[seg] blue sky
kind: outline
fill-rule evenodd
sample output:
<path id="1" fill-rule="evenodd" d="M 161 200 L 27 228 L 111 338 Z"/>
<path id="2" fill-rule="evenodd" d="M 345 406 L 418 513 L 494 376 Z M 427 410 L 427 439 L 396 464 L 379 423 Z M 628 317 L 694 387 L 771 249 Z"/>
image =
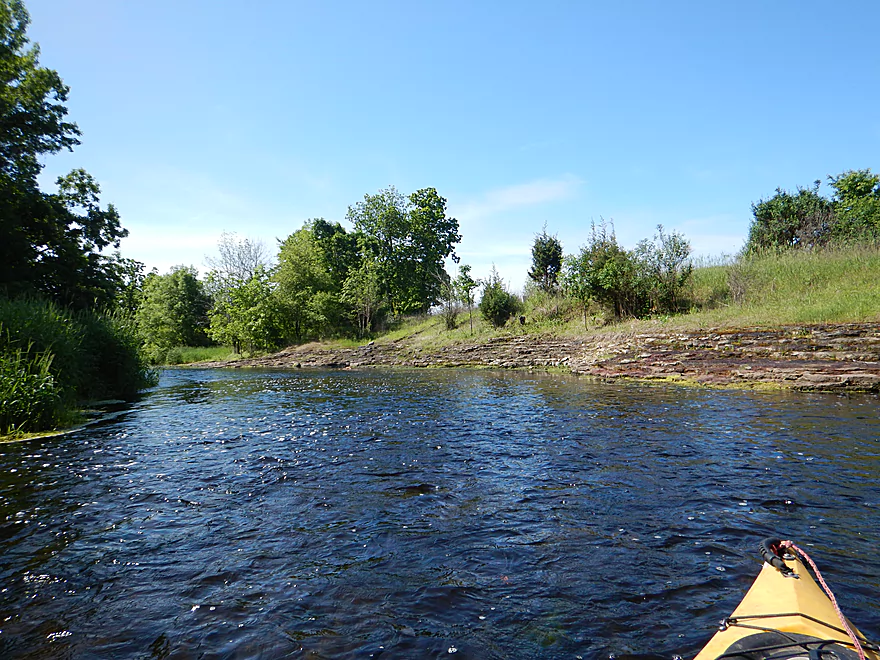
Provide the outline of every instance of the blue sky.
<path id="1" fill-rule="evenodd" d="M 494 264 L 513 289 L 523 288 L 533 239 L 545 223 L 571 254 L 586 241 L 592 220 L 613 219 L 619 241 L 630 248 L 659 224 L 682 232 L 700 255 L 734 254 L 742 245 L 750 222 L 750 203 L 782 187 L 791 189 L 848 169 L 880 169 L 880 2 L 466 2 L 328 2 L 188 0 L 29 0 L 31 38 L 42 46 L 41 64 L 56 69 L 71 88 L 70 116 L 83 130 L 83 144 L 72 153 L 49 158 L 44 181 L 83 166 L 101 183 L 104 201 L 116 204 L 131 235 L 122 244 L 122 253 L 163 271 L 180 262 L 201 269 L 223 231 L 263 240 L 269 248 L 314 216 L 343 222 L 349 205 L 392 184 L 405 194 L 424 187 L 436 187 L 460 223 L 463 240 L 456 251 L 479 278 Z"/>

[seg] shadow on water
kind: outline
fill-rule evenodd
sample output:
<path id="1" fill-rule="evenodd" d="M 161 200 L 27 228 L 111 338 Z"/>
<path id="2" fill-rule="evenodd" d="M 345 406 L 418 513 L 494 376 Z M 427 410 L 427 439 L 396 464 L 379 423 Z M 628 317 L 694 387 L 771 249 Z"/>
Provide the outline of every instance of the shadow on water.
<path id="1" fill-rule="evenodd" d="M 874 551 L 880 492 L 880 431 L 875 398 L 734 392 L 601 384 L 560 376 L 460 371 L 281 372 L 174 369 L 164 373 L 159 386 L 119 417 L 66 437 L 0 447 L 1 657 L 285 657 L 627 658 L 644 659 L 694 654 L 745 592 L 760 567 L 753 547 L 764 535 L 785 535 L 813 548 L 845 609 L 868 634 L 880 630 L 880 560 Z"/>

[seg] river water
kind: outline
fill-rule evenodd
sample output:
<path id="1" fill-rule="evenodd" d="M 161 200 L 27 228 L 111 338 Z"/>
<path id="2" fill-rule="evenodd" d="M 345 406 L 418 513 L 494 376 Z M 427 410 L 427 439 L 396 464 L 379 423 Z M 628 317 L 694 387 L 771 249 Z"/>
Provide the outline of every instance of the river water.
<path id="1" fill-rule="evenodd" d="M 4 658 L 608 658 L 693 656 L 740 599 L 760 567 L 754 547 L 767 535 L 789 537 L 812 551 L 849 615 L 870 637 L 880 631 L 880 426 L 877 397 L 744 392 L 598 383 L 557 375 L 458 370 L 293 372 L 180 369 L 165 371 L 158 386 L 113 419 L 64 437 L 0 445 L 0 655 Z"/>

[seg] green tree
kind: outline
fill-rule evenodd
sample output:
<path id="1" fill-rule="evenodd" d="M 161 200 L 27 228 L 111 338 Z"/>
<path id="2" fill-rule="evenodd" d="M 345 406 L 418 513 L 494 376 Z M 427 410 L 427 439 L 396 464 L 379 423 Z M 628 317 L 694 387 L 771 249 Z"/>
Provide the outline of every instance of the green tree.
<path id="1" fill-rule="evenodd" d="M 461 240 L 457 219 L 446 216 L 446 200 L 433 188 L 420 189 L 405 198 L 395 188 L 391 187 L 373 195 L 365 195 L 364 200 L 349 208 L 347 217 L 358 231 L 363 233 L 369 240 L 361 243 L 369 249 L 369 255 L 375 262 L 383 293 L 394 313 L 426 312 L 440 300 L 440 283 L 437 274 L 444 270 L 444 260 L 451 256 L 456 260 L 453 246 Z"/>
<path id="2" fill-rule="evenodd" d="M 767 250 L 783 250 L 795 248 L 808 249 L 823 246 L 831 237 L 830 231 L 834 221 L 834 211 L 830 202 L 818 193 L 820 182 L 816 180 L 812 188 L 799 188 L 795 194 L 778 188 L 774 196 L 766 200 L 762 199 L 752 205 L 753 220 L 750 228 L 745 250 L 748 255 Z"/>
<path id="3" fill-rule="evenodd" d="M 510 317 L 516 314 L 519 308 L 518 301 L 515 296 L 508 291 L 493 265 L 489 278 L 482 283 L 484 288 L 479 307 L 484 318 L 496 328 L 504 325 Z"/>
<path id="4" fill-rule="evenodd" d="M 342 293 L 342 299 L 350 306 L 357 321 L 359 335 L 363 337 L 371 331 L 373 323 L 384 302 L 378 266 L 375 262 L 369 259 L 364 259 L 358 268 L 351 271 L 343 286 Z"/>
<path id="5" fill-rule="evenodd" d="M 688 261 L 691 251 L 689 243 L 681 233 L 677 232 L 666 233 L 662 225 L 658 225 L 656 234 L 652 240 L 643 240 L 637 245 L 634 256 L 643 271 L 640 275 L 644 280 L 644 287 L 650 297 L 654 311 L 672 313 L 678 311 L 693 271 L 693 265 Z"/>
<path id="6" fill-rule="evenodd" d="M 325 266 L 332 281 L 334 290 L 340 291 L 351 270 L 359 266 L 362 258 L 362 251 L 361 246 L 363 235 L 358 232 L 347 232 L 340 223 L 327 221 L 322 218 L 316 218 L 306 223 L 322 253 Z"/>
<path id="7" fill-rule="evenodd" d="M 55 71 L 39 66 L 39 47 L 30 45 L 26 33 L 29 17 L 23 3 L 17 0 L 0 0 L 0 292 L 10 296 L 22 294 L 43 294 L 60 303 L 80 308 L 108 306 L 116 295 L 118 283 L 110 260 L 100 253 L 107 246 L 117 247 L 127 231 L 120 226 L 118 214 L 111 204 L 103 210 L 99 202 L 99 186 L 85 170 L 78 169 L 57 180 L 58 192 L 53 194 L 41 192 L 37 180 L 44 156 L 79 145 L 79 128 L 66 120 L 68 88 Z"/>
<path id="8" fill-rule="evenodd" d="M 590 303 L 593 299 L 593 290 L 591 272 L 592 261 L 589 253 L 586 249 L 582 249 L 579 254 L 566 256 L 563 261 L 562 284 L 567 295 L 581 304 L 583 313 L 584 328 L 587 329 L 587 314 Z"/>
<path id="9" fill-rule="evenodd" d="M 212 303 L 194 267 L 176 266 L 163 276 L 152 272 L 144 281 L 142 301 L 135 316 L 139 335 L 153 361 L 162 361 L 168 349 L 178 346 L 201 346 L 207 344 L 208 313 Z"/>
<path id="10" fill-rule="evenodd" d="M 839 241 L 857 241 L 864 240 L 875 241 L 880 239 L 880 175 L 873 174 L 870 169 L 845 172 L 835 177 L 829 176 L 830 186 L 835 190 L 832 201 L 836 219 L 833 230 L 834 238 Z"/>
<path id="11" fill-rule="evenodd" d="M 616 319 L 626 316 L 638 316 L 643 312 L 646 305 L 644 293 L 641 289 L 638 266 L 632 254 L 618 245 L 612 223 L 606 223 L 603 219 L 599 225 L 592 223 L 590 239 L 577 256 L 569 260 L 566 281 L 570 291 L 575 292 L 577 297 L 583 301 L 585 296 L 609 308 Z"/>
<path id="12" fill-rule="evenodd" d="M 26 33 L 30 18 L 21 0 L 1 0 L 0 5 L 0 177 L 7 182 L 15 182 L 18 191 L 37 189 L 37 177 L 42 169 L 41 157 L 65 149 L 71 150 L 79 141 L 80 132 L 76 124 L 65 121 L 68 110 L 65 105 L 69 90 L 56 71 L 39 66 L 39 47 L 35 45 L 28 47 L 29 41 Z"/>
<path id="13" fill-rule="evenodd" d="M 241 353 L 243 348 L 247 347 L 249 351 L 274 349 L 280 346 L 287 332 L 287 322 L 283 302 L 276 293 L 268 271 L 262 266 L 258 266 L 251 278 L 237 286 L 227 290 L 226 296 L 216 302 L 209 314 L 210 322 L 208 333 L 215 341 L 225 345 L 231 345 L 236 353 Z"/>
<path id="14" fill-rule="evenodd" d="M 471 266 L 466 264 L 459 265 L 459 274 L 454 283 L 460 301 L 466 305 L 468 311 L 471 335 L 473 332 L 473 316 L 472 312 L 475 301 L 474 292 L 480 285 L 480 280 L 474 280 L 471 276 Z"/>
<path id="15" fill-rule="evenodd" d="M 318 334 L 328 326 L 328 317 L 333 315 L 334 303 L 338 300 L 335 296 L 333 279 L 324 253 L 315 237 L 312 228 L 308 225 L 288 236 L 281 244 L 278 258 L 279 262 L 273 277 L 278 286 L 278 294 L 284 305 L 293 337 L 298 342 Z"/>
<path id="16" fill-rule="evenodd" d="M 532 267 L 528 274 L 531 279 L 545 292 L 550 293 L 556 288 L 559 274 L 562 268 L 563 250 L 562 245 L 556 236 L 547 234 L 545 225 L 541 234 L 536 235 L 532 248 Z"/>

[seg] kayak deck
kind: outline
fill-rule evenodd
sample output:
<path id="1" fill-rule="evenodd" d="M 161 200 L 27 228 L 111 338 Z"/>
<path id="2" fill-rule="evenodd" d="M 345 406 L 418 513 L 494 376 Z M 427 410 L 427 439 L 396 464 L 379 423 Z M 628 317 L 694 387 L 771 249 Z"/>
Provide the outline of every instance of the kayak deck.
<path id="1" fill-rule="evenodd" d="M 811 646 L 825 640 L 842 643 L 833 647 L 837 652 L 852 648 L 852 644 L 831 602 L 798 558 L 783 560 L 798 578 L 786 577 L 778 570 L 765 562 L 760 574 L 735 611 L 694 660 L 713 660 L 725 655 L 730 658 L 795 657 L 790 653 L 786 656 L 779 653 L 783 647 L 799 649 L 797 656 L 807 657 L 806 648 L 796 646 L 807 641 L 803 636 L 812 638 Z M 880 660 L 880 656 L 875 649 L 864 648 L 867 660 Z M 855 633 L 864 641 L 862 634 L 850 623 Z M 838 653 L 842 658 L 850 653 Z M 775 651 L 766 647 L 779 647 Z"/>

